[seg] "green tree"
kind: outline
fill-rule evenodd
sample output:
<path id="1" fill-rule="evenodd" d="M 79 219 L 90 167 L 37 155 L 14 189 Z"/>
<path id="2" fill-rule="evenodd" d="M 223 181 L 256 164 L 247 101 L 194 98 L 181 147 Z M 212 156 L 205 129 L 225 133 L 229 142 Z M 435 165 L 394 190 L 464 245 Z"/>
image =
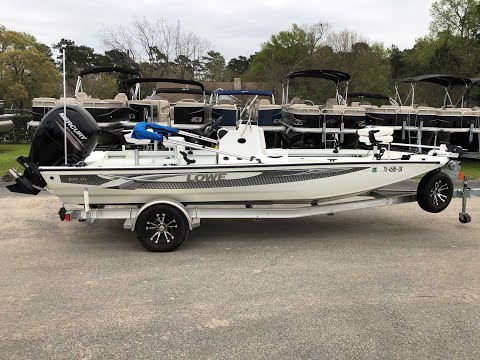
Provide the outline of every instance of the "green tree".
<path id="1" fill-rule="evenodd" d="M 193 79 L 194 77 L 196 66 L 198 64 L 186 56 L 184 55 L 180 55 L 174 60 L 173 65 L 173 72 L 178 78 L 185 79 Z"/>
<path id="2" fill-rule="evenodd" d="M 208 81 L 223 81 L 225 78 L 225 58 L 218 52 L 212 50 L 207 53 L 207 55 L 202 57 L 202 62 L 203 78 Z"/>
<path id="3" fill-rule="evenodd" d="M 25 107 L 32 98 L 40 96 L 50 96 L 55 97 L 60 95 L 60 74 L 49 57 L 46 45 L 38 43 L 34 37 L 28 34 L 8 30 L 4 27 L 0 27 L 0 98 L 4 98 L 8 104 L 20 107 Z"/>
<path id="4" fill-rule="evenodd" d="M 134 67 L 138 68 L 138 66 L 128 54 L 118 50 L 113 49 L 107 51 L 103 54 L 95 54 L 94 65 L 97 66 L 108 66 L 129 67 Z"/>
<path id="5" fill-rule="evenodd" d="M 85 76 L 82 80 L 82 85 L 86 92 L 94 98 L 107 99 L 112 99 L 119 91 L 119 77 L 114 74 L 108 74 L 97 74 L 93 76 Z"/>
<path id="6" fill-rule="evenodd" d="M 327 26 L 328 25 L 321 23 L 310 26 L 301 26 L 294 24 L 291 29 L 271 36 L 269 40 L 263 44 L 260 51 L 255 55 L 245 76 L 247 80 L 259 80 L 264 82 L 278 93 L 280 93 L 281 87 L 281 83 L 290 72 L 304 68 L 312 68 L 314 54 L 320 45 L 320 41 L 324 37 Z"/>
<path id="7" fill-rule="evenodd" d="M 236 58 L 231 59 L 228 63 L 225 70 L 225 76 L 228 81 L 233 81 L 233 79 L 237 77 L 241 77 L 248 69 L 252 61 L 253 55 L 252 55 L 248 58 L 244 56 L 240 56 Z"/>
<path id="8" fill-rule="evenodd" d="M 28 101 L 29 95 L 27 90 L 23 84 L 18 82 L 16 82 L 9 85 L 5 94 L 5 100 L 7 103 L 19 108 L 22 108 L 24 104 Z"/>
<path id="9" fill-rule="evenodd" d="M 407 76 L 407 65 L 404 52 L 400 50 L 397 46 L 393 45 L 389 50 L 389 59 L 391 72 L 390 77 L 397 80 L 403 78 Z"/>
<path id="10" fill-rule="evenodd" d="M 94 51 L 94 49 L 83 45 L 77 46 L 73 40 L 63 38 L 51 47 L 57 51 L 56 64 L 59 70 L 62 71 L 63 65 L 63 58 L 62 49 L 65 48 L 66 56 L 66 77 L 70 86 L 74 83 L 78 75 L 78 72 L 82 69 L 94 66 L 97 56 Z"/>
<path id="11" fill-rule="evenodd" d="M 438 36 L 442 33 L 446 32 L 459 37 L 462 39 L 476 39 L 479 33 L 480 25 L 479 20 L 480 10 L 478 1 L 474 0 L 436 0 L 432 5 L 430 11 L 432 18 L 430 27 L 432 35 Z"/>

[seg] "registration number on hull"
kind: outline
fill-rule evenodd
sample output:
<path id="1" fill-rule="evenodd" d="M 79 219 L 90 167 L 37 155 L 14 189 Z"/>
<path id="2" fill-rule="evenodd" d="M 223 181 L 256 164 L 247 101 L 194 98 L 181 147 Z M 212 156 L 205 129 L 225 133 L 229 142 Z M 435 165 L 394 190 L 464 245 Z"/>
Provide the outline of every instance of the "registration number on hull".
<path id="1" fill-rule="evenodd" d="M 394 173 L 397 172 L 402 172 L 403 170 L 403 166 L 384 166 L 384 172 L 390 172 Z"/>

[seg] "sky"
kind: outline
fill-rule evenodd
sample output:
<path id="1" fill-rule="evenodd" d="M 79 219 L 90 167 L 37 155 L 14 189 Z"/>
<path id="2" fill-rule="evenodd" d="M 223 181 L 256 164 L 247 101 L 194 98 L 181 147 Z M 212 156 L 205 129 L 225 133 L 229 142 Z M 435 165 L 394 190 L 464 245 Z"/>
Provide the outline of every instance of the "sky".
<path id="1" fill-rule="evenodd" d="M 303 0 L 299 1 L 277 0 L 243 0 L 239 1 L 201 0 L 137 0 L 133 1 L 103 0 L 62 1 L 54 0 L 0 0 L 0 24 L 12 30 L 26 32 L 33 35 L 41 42 L 50 46 L 63 38 L 71 39 L 78 45 L 86 45 L 92 47 L 98 52 L 106 50 L 101 44 L 100 33 L 106 27 L 122 24 L 128 25 L 132 17 L 146 17 L 153 20 L 163 18 L 175 25 L 180 20 L 182 30 L 192 32 L 207 39 L 214 44 L 214 49 L 222 54 L 227 60 L 240 55 L 248 56 L 259 50 L 262 43 L 268 40 L 271 35 L 290 28 L 292 24 L 311 24 L 319 22 L 328 22 L 333 31 L 350 30 L 357 32 L 371 42 L 383 42 L 385 46 L 396 45 L 401 49 L 413 47 L 416 39 L 427 34 L 430 20 L 429 10 L 433 0 L 357 0 L 325 1 Z"/>

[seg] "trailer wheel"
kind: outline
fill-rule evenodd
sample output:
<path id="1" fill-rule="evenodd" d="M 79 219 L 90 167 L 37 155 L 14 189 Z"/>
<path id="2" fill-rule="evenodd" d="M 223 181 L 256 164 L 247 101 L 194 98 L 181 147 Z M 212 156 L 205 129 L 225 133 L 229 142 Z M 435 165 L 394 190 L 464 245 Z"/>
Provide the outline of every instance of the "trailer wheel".
<path id="1" fill-rule="evenodd" d="M 417 201 L 420 207 L 427 212 L 438 213 L 444 210 L 449 204 L 453 196 L 453 183 L 450 176 L 440 171 L 433 171 L 424 176 L 421 180 L 417 188 Z"/>
<path id="2" fill-rule="evenodd" d="M 139 216 L 136 222 L 136 231 L 139 242 L 147 249 L 154 252 L 165 252 L 172 251 L 178 248 L 188 236 L 189 229 L 187 220 L 185 214 L 174 206 L 163 204 L 158 205 L 154 205 L 144 210 Z"/>
<path id="3" fill-rule="evenodd" d="M 462 212 L 459 216 L 459 220 L 462 224 L 466 224 L 471 222 L 471 215 L 467 214 L 462 214 Z"/>

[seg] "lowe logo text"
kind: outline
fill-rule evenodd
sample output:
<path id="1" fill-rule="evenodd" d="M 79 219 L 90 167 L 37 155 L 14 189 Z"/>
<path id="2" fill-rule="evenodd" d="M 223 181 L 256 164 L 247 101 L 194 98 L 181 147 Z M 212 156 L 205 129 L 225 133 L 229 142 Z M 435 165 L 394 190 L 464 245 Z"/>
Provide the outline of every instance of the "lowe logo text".
<path id="1" fill-rule="evenodd" d="M 224 180 L 226 179 L 226 173 L 208 173 L 204 174 L 191 174 L 187 175 L 187 182 L 210 182 Z"/>

